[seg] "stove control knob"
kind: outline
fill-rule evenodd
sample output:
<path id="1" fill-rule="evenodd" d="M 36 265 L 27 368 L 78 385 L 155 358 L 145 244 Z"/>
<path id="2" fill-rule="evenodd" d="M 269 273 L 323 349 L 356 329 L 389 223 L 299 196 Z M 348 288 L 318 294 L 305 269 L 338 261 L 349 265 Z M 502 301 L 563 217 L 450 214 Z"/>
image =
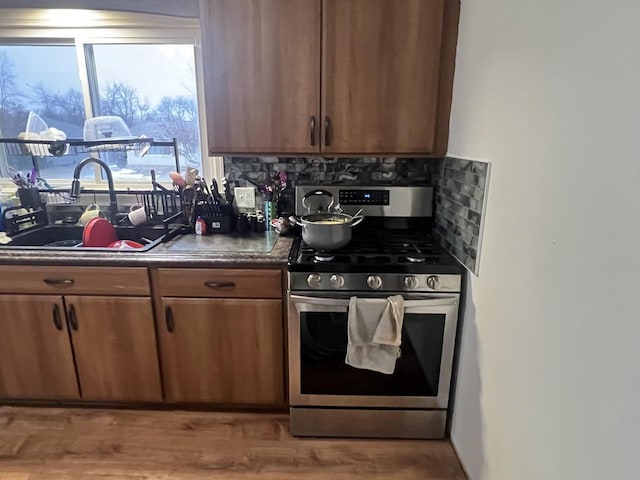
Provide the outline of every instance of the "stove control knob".
<path id="1" fill-rule="evenodd" d="M 429 276 L 426 281 L 427 285 L 430 289 L 435 290 L 439 289 L 440 285 L 440 281 L 438 276 Z"/>
<path id="2" fill-rule="evenodd" d="M 404 281 L 404 285 L 406 289 L 413 290 L 418 288 L 419 284 L 418 278 L 412 275 L 413 276 L 409 276 L 405 277 Z"/>
<path id="3" fill-rule="evenodd" d="M 320 287 L 322 282 L 322 278 L 321 275 L 317 274 L 310 274 L 307 278 L 307 282 L 309 286 L 310 287 L 314 288 L 318 288 Z"/>
<path id="4" fill-rule="evenodd" d="M 376 290 L 380 289 L 382 286 L 382 280 L 379 276 L 373 275 L 374 276 L 369 276 L 367 279 L 367 284 L 371 289 Z"/>
<path id="5" fill-rule="evenodd" d="M 335 274 L 331 276 L 329 281 L 330 281 L 331 286 L 335 288 L 341 288 L 345 285 L 345 280 L 343 276 L 338 274 Z"/>

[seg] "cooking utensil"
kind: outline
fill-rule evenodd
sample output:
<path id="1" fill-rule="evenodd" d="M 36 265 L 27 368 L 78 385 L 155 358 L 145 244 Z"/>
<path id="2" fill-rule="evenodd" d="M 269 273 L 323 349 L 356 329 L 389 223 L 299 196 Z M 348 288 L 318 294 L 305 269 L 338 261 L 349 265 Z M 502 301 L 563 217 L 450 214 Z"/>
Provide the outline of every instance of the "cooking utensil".
<path id="1" fill-rule="evenodd" d="M 183 188 L 186 186 L 186 182 L 184 178 L 180 173 L 176 172 L 172 172 L 168 174 L 174 185 L 175 185 L 179 186 Z"/>
<path id="2" fill-rule="evenodd" d="M 234 200 L 234 196 L 232 190 L 231 185 L 227 178 L 225 177 L 222 182 L 225 194 L 224 195 L 226 200 L 229 205 L 232 205 Z"/>
<path id="3" fill-rule="evenodd" d="M 358 225 L 364 220 L 364 216 L 352 216 L 347 214 L 327 213 L 321 213 L 302 216 L 300 219 L 293 216 L 289 217 L 291 223 L 298 225 L 302 228 L 302 236 L 304 241 L 313 248 L 324 251 L 336 250 L 345 246 L 351 241 L 352 235 L 352 228 Z"/>
<path id="4" fill-rule="evenodd" d="M 198 177 L 199 171 L 196 169 L 191 167 L 187 167 L 186 174 L 184 178 L 184 179 L 186 183 L 186 188 L 194 187 L 196 183 Z"/>
<path id="5" fill-rule="evenodd" d="M 118 240 L 117 234 L 115 229 L 108 220 L 100 217 L 97 217 L 90 220 L 86 225 L 83 231 L 82 242 L 84 247 L 107 247 Z"/>

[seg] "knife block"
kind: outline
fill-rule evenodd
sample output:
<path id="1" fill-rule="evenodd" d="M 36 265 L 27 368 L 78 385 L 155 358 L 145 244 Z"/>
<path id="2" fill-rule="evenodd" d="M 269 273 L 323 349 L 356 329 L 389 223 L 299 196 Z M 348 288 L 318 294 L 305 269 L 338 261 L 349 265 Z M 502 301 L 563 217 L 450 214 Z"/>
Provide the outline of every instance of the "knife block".
<path id="1" fill-rule="evenodd" d="M 207 234 L 224 234 L 233 232 L 235 228 L 235 218 L 233 206 L 229 205 L 219 205 L 218 208 L 220 212 L 220 215 L 214 215 L 206 214 L 204 209 L 199 206 L 196 206 L 195 217 L 200 217 L 204 219 L 207 227 Z"/>

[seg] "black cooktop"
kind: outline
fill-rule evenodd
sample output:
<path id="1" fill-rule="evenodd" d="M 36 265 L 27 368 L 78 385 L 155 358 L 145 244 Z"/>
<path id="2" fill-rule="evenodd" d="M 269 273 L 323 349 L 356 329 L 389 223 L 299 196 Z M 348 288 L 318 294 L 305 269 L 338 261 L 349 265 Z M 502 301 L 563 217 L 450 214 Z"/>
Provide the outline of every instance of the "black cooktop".
<path id="1" fill-rule="evenodd" d="M 343 273 L 354 272 L 377 273 L 424 273 L 459 274 L 462 270 L 460 264 L 450 255 L 439 246 L 433 237 L 422 232 L 390 230 L 378 228 L 374 229 L 359 228 L 354 230 L 351 242 L 344 248 L 329 252 L 322 252 L 310 247 L 298 236 L 295 240 L 290 253 L 288 265 L 290 271 L 329 272 Z"/>

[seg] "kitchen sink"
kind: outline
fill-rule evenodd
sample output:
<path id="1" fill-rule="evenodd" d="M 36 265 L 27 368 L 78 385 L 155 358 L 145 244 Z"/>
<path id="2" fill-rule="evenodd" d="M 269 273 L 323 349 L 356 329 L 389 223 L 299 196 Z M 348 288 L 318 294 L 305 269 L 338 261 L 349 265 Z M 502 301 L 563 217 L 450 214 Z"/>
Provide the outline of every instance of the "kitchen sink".
<path id="1" fill-rule="evenodd" d="M 142 244 L 145 248 L 125 250 L 121 250 L 104 247 L 82 247 L 82 240 L 83 226 L 74 226 L 51 225 L 33 229 L 14 235 L 11 242 L 6 245 L 0 246 L 0 251 L 4 249 L 47 250 L 55 250 L 110 251 L 142 252 L 151 250 L 165 239 L 166 233 L 163 226 L 116 226 L 115 229 L 119 240 L 131 240 Z"/>

